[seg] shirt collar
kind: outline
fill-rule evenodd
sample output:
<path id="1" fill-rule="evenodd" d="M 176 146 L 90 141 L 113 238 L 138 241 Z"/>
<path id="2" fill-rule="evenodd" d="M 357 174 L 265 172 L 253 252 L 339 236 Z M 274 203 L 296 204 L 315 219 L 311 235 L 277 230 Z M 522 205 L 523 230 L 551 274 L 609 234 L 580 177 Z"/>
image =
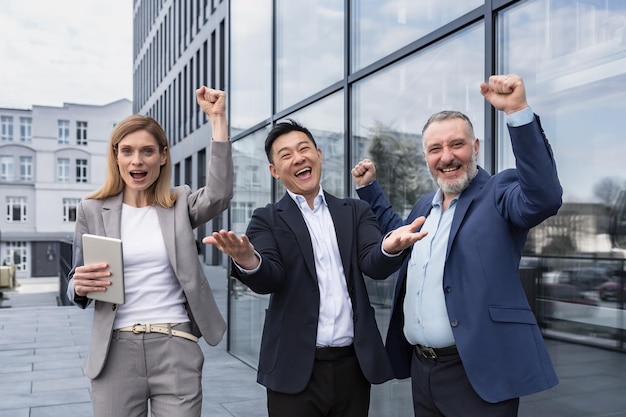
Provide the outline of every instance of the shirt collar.
<path id="1" fill-rule="evenodd" d="M 432 207 L 438 207 L 442 206 L 443 200 L 443 192 L 439 189 L 438 189 L 433 197 L 431 204 Z M 462 193 L 459 193 L 455 198 L 451 200 L 449 207 L 450 207 L 454 206 L 457 202 L 459 198 Z"/>
<path id="2" fill-rule="evenodd" d="M 305 206 L 308 207 L 305 197 L 302 195 L 294 193 L 287 189 L 287 192 L 297 205 L 301 208 Z M 314 208 L 317 208 L 319 204 L 323 204 L 326 206 L 328 206 L 322 186 L 320 185 L 318 194 L 316 197 L 314 203 Z"/>

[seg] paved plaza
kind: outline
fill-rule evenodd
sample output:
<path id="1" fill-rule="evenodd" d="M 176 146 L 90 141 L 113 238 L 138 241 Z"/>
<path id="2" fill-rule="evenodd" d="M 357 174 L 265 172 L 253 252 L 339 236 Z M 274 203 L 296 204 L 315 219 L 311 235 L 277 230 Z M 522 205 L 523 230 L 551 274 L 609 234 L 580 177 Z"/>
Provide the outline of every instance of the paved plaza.
<path id="1" fill-rule="evenodd" d="M 0 417 L 92 417 L 88 379 L 83 375 L 82 367 L 88 346 L 92 314 L 92 309 L 82 310 L 73 306 L 57 307 L 59 289 L 58 278 L 29 278 L 18 281 L 18 288 L 3 291 L 0 313 Z M 522 399 L 519 417 L 626 417 L 626 354 L 548 339 L 547 343 L 561 383 L 552 390 Z M 266 417 L 265 391 L 256 381 L 256 371 L 227 352 L 226 339 L 216 347 L 210 347 L 201 339 L 201 345 L 205 354 L 203 417 Z M 219 305 L 226 317 L 227 294 L 226 272 L 225 268 L 207 266 L 206 270 Z"/>

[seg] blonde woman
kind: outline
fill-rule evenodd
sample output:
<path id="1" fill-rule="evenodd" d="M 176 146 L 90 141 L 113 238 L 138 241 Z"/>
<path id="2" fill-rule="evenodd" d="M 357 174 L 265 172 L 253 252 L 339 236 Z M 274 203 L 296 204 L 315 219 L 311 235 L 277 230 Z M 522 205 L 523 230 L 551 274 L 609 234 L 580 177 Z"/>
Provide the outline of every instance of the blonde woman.
<path id="1" fill-rule="evenodd" d="M 196 240 L 192 230 L 224 211 L 232 198 L 233 188 L 232 148 L 228 137 L 224 92 L 203 87 L 196 91 L 197 101 L 210 120 L 213 138 L 211 143 L 206 185 L 194 192 L 187 186 L 170 188 L 171 160 L 166 134 L 156 120 L 148 116 L 132 115 L 118 123 L 113 130 L 108 147 L 107 177 L 102 187 L 79 203 L 74 240 L 74 265 L 69 274 L 68 297 L 82 309 L 95 302 L 90 346 L 85 365 L 85 374 L 91 379 L 92 397 L 95 417 L 146 416 L 149 408 L 154 416 L 200 416 L 202 403 L 201 377 L 204 358 L 197 341 L 202 336 L 211 346 L 219 343 L 226 329 L 225 322 L 219 311 L 197 255 Z M 121 305 L 91 300 L 86 294 L 106 290 L 110 273 L 107 264 L 84 264 L 81 237 L 85 233 L 121 238 L 123 246 L 125 289 L 125 303 Z"/>

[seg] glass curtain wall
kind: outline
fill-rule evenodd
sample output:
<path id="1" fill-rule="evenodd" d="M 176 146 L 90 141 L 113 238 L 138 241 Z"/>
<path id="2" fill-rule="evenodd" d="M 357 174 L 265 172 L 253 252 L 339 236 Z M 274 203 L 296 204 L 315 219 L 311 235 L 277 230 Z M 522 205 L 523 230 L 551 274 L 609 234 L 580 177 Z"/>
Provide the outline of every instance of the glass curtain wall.
<path id="1" fill-rule="evenodd" d="M 235 137 L 244 131 L 269 118 L 272 114 L 272 0 L 237 0 L 230 3 L 231 12 L 230 55 L 230 66 L 229 116 L 230 130 L 231 137 Z"/>
<path id="2" fill-rule="evenodd" d="M 351 26 L 353 29 L 351 35 L 351 67 L 353 71 L 359 70 L 436 30 L 483 4 L 483 0 L 422 0 L 418 1 L 410 0 L 397 0 L 371 1 L 351 0 L 350 4 L 352 12 Z"/>
<path id="3" fill-rule="evenodd" d="M 535 308 L 546 335 L 569 338 L 595 345 L 624 348 L 624 331 L 626 327 L 624 269 L 625 247 L 615 243 L 615 215 L 623 209 L 626 186 L 626 172 L 621 166 L 626 150 L 626 143 L 623 137 L 626 108 L 626 3 L 619 0 L 590 1 L 552 0 L 534 0 L 520 3 L 500 13 L 497 26 L 498 66 L 500 72 L 521 74 L 526 81 L 529 103 L 541 118 L 543 127 L 552 145 L 564 191 L 563 205 L 558 214 L 533 230 L 525 249 L 527 254 L 523 272 L 537 282 Z M 506 129 L 500 129 L 498 147 L 498 171 L 514 164 Z"/>
<path id="4" fill-rule="evenodd" d="M 416 1 L 402 0 L 365 1 L 239 0 L 231 3 L 231 57 L 230 116 L 236 166 L 235 196 L 231 208 L 231 229 L 243 234 L 253 210 L 282 197 L 285 190 L 270 177 L 263 148 L 265 136 L 274 122 L 290 117 L 310 128 L 323 152 L 323 189 L 339 196 L 355 196 L 349 169 L 364 156 L 376 161 L 379 180 L 397 212 L 406 213 L 420 196 L 434 188 L 422 156 L 421 130 L 427 118 L 436 111 L 452 108 L 470 116 L 482 145 L 478 163 L 495 172 L 514 166 L 505 119 L 488 111 L 478 85 L 492 73 L 517 73 L 525 79 L 529 103 L 539 116 L 553 148 L 564 190 L 564 204 L 559 214 L 531 231 L 519 271 L 532 306 L 547 336 L 624 350 L 626 324 L 624 271 L 626 215 L 626 175 L 619 162 L 626 151 L 621 135 L 626 104 L 626 2 L 619 0 L 523 0 L 519 1 L 441 0 Z M 229 345 L 231 353 L 256 367 L 267 300 L 231 279 L 229 306 Z M 388 417 L 413 415 L 409 381 L 393 381 L 373 388 L 370 416 Z M 382 282 L 366 279 L 382 335 L 386 335 L 394 276 Z"/>
<path id="5" fill-rule="evenodd" d="M 330 85 L 343 79 L 344 71 L 344 8 L 343 1 L 335 0 L 300 1 L 288 0 L 276 0 L 276 36 L 275 40 L 276 50 L 275 70 L 276 74 L 275 109 L 279 111 L 291 106 Z"/>

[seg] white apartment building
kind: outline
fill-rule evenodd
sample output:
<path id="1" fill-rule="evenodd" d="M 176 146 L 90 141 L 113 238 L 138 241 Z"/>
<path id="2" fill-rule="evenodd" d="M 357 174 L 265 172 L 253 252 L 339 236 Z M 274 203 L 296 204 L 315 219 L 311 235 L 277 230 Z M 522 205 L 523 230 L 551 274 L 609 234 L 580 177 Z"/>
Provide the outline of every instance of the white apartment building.
<path id="1" fill-rule="evenodd" d="M 60 107 L 34 105 L 31 110 L 0 108 L 0 202 L 2 209 L 0 220 L 0 260 L 9 265 L 12 252 L 18 277 L 56 276 L 59 271 L 59 242 L 71 242 L 76 218 L 76 206 L 81 199 L 102 184 L 106 170 L 106 152 L 110 133 L 117 122 L 132 113 L 132 102 L 126 98 L 104 105 L 91 105 L 67 103 Z"/>

